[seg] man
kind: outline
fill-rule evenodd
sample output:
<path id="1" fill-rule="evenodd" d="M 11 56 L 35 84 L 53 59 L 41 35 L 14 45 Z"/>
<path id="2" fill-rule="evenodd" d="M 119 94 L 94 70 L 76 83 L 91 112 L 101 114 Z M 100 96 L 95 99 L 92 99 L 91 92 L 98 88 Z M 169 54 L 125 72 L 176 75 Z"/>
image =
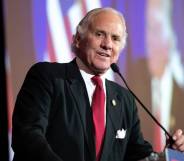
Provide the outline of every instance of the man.
<path id="1" fill-rule="evenodd" d="M 105 72 L 109 69 L 111 64 L 117 61 L 121 50 L 125 46 L 126 30 L 124 19 L 120 13 L 110 8 L 99 8 L 91 11 L 86 15 L 78 25 L 76 34 L 73 40 L 72 49 L 76 54 L 76 58 L 72 62 L 63 64 L 55 63 L 39 63 L 33 66 L 28 73 L 21 89 L 18 95 L 14 111 L 13 120 L 13 135 L 12 146 L 15 152 L 14 161 L 24 160 L 33 161 L 108 161 L 138 160 L 149 156 L 153 151 L 151 145 L 143 139 L 140 129 L 139 119 L 137 115 L 137 109 L 133 98 L 129 92 L 120 86 L 113 82 L 105 80 Z M 184 137 L 180 129 L 173 136 L 176 141 L 173 147 L 184 152 Z"/>

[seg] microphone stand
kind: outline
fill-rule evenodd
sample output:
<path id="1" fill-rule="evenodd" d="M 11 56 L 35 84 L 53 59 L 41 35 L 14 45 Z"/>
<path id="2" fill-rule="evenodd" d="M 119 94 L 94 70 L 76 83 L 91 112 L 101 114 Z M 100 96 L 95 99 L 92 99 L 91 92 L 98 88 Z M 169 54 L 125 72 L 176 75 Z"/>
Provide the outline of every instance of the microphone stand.
<path id="1" fill-rule="evenodd" d="M 114 63 L 112 64 L 111 65 L 111 69 L 120 76 L 123 81 L 125 85 L 129 91 L 141 106 L 148 114 L 154 121 L 165 133 L 168 137 L 168 140 L 166 142 L 166 147 L 168 147 L 169 145 L 169 147 L 173 145 L 174 141 L 171 135 L 170 134 L 161 124 L 153 115 L 148 109 L 140 100 L 129 87 L 121 73 L 120 74 L 119 67 Z"/>

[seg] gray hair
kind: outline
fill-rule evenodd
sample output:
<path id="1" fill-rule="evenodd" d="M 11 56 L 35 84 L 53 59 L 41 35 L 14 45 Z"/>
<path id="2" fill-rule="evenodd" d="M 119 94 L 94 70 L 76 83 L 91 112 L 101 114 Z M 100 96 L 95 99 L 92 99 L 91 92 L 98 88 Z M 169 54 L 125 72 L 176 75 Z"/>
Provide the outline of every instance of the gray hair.
<path id="1" fill-rule="evenodd" d="M 124 48 L 126 44 L 126 40 L 127 36 L 126 26 L 125 22 L 124 17 L 121 13 L 114 9 L 109 7 L 105 7 L 107 8 L 96 8 L 88 12 L 84 17 L 79 23 L 76 28 L 76 34 L 74 35 L 73 36 L 73 41 L 71 45 L 72 50 L 75 54 L 77 50 L 75 44 L 75 38 L 77 34 L 81 37 L 82 38 L 84 37 L 86 32 L 88 31 L 89 27 L 90 24 L 95 16 L 102 12 L 104 12 L 109 11 L 114 13 L 118 15 L 120 18 L 122 22 L 122 24 L 124 28 L 122 44 L 122 48 Z"/>

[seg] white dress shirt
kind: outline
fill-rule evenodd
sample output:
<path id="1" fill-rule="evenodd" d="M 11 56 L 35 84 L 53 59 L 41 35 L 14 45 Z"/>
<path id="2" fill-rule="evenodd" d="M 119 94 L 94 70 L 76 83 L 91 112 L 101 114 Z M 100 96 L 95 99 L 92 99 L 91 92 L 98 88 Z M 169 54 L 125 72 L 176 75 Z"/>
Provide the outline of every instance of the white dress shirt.
<path id="1" fill-rule="evenodd" d="M 82 65 L 84 66 L 83 62 L 78 58 L 77 57 L 78 61 L 77 59 L 77 64 L 79 68 L 81 74 L 85 83 L 86 87 L 89 100 L 90 104 L 91 107 L 93 94 L 94 93 L 96 86 L 92 81 L 91 78 L 95 75 L 90 74 L 86 72 L 82 69 L 79 67 Z M 105 95 L 105 102 L 104 107 L 105 105 L 104 109 L 105 123 L 106 121 L 106 93 L 105 80 L 105 76 L 103 75 L 99 77 L 102 79 L 103 87 Z"/>

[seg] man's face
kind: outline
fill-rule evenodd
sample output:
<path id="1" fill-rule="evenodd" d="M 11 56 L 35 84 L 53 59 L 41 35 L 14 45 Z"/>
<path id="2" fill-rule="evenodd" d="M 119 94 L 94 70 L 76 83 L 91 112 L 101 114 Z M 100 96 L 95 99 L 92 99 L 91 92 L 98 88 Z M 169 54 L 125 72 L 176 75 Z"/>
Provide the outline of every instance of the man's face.
<path id="1" fill-rule="evenodd" d="M 112 12 L 102 12 L 98 14 L 92 19 L 92 21 L 90 25 L 89 24 L 88 30 L 84 35 L 84 37 L 79 37 L 78 42 L 76 45 L 79 49 L 78 57 L 83 61 L 87 68 L 86 71 L 92 74 L 102 74 L 106 72 L 110 67 L 111 64 L 116 62 L 118 59 L 122 46 L 122 42 L 124 30 L 122 21 L 119 16 Z"/>

